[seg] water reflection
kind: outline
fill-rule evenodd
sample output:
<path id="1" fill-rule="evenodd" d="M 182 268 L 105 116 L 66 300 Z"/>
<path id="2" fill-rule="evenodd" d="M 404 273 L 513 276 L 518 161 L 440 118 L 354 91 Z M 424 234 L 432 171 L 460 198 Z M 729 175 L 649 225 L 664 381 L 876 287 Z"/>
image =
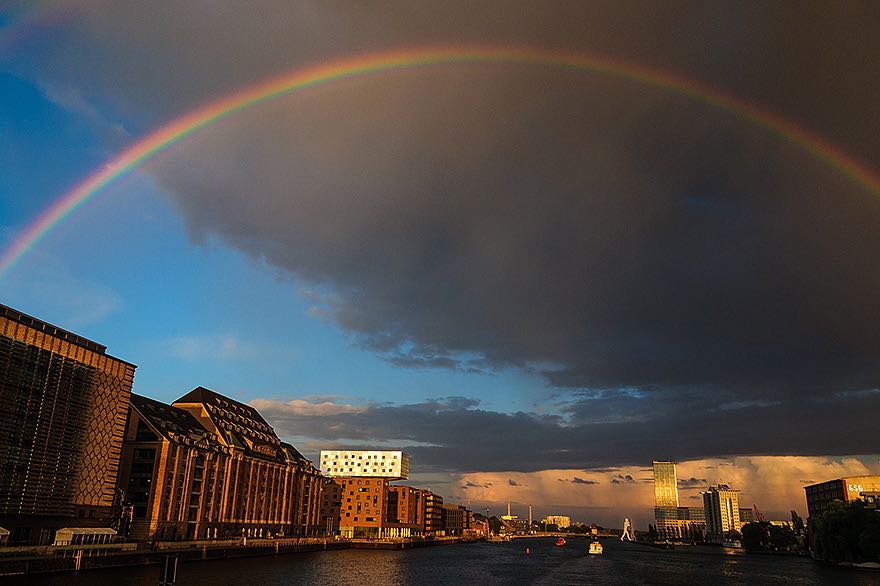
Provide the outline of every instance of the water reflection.
<path id="1" fill-rule="evenodd" d="M 818 565 L 808 559 L 792 557 L 729 555 L 719 548 L 693 546 L 670 551 L 611 540 L 604 540 L 605 555 L 587 556 L 588 541 L 572 538 L 566 547 L 555 547 L 552 540 L 530 539 L 507 543 L 441 546 L 403 551 L 346 550 L 181 564 L 177 586 L 209 584 L 215 586 L 250 584 L 261 586 L 336 584 L 346 585 L 381 584 L 429 586 L 444 584 L 592 584 L 648 583 L 657 584 L 722 584 L 764 583 L 880 585 L 880 574 L 833 569 Z M 58 575 L 34 576 L 8 579 L 4 584 L 44 586 L 80 586 L 88 584 L 123 584 L 135 586 L 157 586 L 158 568 L 153 566 Z M 530 548 L 531 555 L 524 554 L 526 546 Z"/>

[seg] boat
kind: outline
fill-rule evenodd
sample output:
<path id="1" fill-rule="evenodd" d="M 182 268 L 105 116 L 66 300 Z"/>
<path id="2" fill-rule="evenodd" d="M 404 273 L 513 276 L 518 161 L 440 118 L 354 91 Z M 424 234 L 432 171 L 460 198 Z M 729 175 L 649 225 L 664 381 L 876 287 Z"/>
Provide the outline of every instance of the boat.
<path id="1" fill-rule="evenodd" d="M 590 544 L 588 552 L 591 555 L 603 555 L 603 545 L 597 540 L 593 540 Z"/>
<path id="2" fill-rule="evenodd" d="M 566 544 L 566 540 L 562 537 L 560 537 L 556 540 L 555 545 L 558 546 L 565 546 Z"/>

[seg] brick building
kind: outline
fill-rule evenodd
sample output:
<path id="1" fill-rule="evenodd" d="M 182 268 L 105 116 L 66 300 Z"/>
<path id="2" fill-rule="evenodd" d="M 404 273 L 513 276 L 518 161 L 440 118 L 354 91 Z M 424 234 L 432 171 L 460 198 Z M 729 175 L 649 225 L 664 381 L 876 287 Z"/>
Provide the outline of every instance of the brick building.
<path id="1" fill-rule="evenodd" d="M 133 507 L 130 537 L 137 539 L 218 539 L 222 538 L 317 535 L 323 533 L 319 504 L 322 481 L 319 472 L 292 445 L 282 442 L 254 408 L 199 386 L 170 405 L 133 394 L 127 425 L 118 485 Z"/>
<path id="2" fill-rule="evenodd" d="M 388 480 L 384 478 L 358 478 L 336 478 L 341 487 L 339 527 L 340 535 L 349 538 L 374 538 L 385 537 L 384 532 L 388 486 Z"/>
<path id="3" fill-rule="evenodd" d="M 388 503 L 386 511 L 386 521 L 387 533 L 389 537 L 415 537 L 422 536 L 424 532 L 423 520 L 425 515 L 421 512 L 423 508 L 423 491 L 407 486 L 388 486 Z"/>
<path id="4" fill-rule="evenodd" d="M 442 535 L 444 530 L 443 521 L 443 497 L 428 490 L 423 491 L 424 513 L 424 534 L 427 536 Z"/>

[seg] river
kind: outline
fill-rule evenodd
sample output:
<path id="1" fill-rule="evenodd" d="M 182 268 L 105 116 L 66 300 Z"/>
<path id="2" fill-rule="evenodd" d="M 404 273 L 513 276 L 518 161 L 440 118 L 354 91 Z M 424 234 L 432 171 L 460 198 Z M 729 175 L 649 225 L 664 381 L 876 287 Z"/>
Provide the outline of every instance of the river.
<path id="1" fill-rule="evenodd" d="M 430 547 L 404 551 L 344 550 L 190 563 L 179 565 L 177 586 L 206 585 L 212 586 L 250 584 L 261 586 L 302 585 L 352 585 L 377 584 L 427 586 L 443 584 L 545 584 L 549 585 L 586 584 L 796 584 L 800 585 L 827 584 L 880 585 L 880 573 L 822 566 L 808 559 L 794 557 L 746 555 L 737 551 L 699 546 L 679 547 L 674 552 L 604 538 L 605 553 L 601 556 L 586 556 L 587 540 L 571 539 L 566 547 L 556 547 L 552 539 L 520 539 L 512 542 L 496 544 L 480 543 Z M 155 565 L 90 571 L 78 574 L 38 575 L 8 579 L 4 584 L 26 584 L 34 586 L 70 586 L 116 584 L 131 586 L 157 586 L 159 571 Z"/>

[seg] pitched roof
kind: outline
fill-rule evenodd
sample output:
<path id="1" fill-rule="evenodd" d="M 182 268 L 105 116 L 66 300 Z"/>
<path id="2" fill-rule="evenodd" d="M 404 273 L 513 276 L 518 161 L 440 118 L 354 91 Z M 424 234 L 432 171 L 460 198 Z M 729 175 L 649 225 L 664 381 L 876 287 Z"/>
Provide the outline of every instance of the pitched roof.
<path id="1" fill-rule="evenodd" d="M 203 427 L 199 421 L 188 412 L 152 399 L 131 393 L 131 404 L 145 421 L 167 439 L 177 441 L 186 438 L 193 441 L 200 441 L 206 439 L 214 441 L 213 436 Z"/>
<path id="2" fill-rule="evenodd" d="M 173 402 L 176 403 L 199 403 L 218 406 L 230 411 L 238 413 L 243 416 L 251 418 L 268 427 L 270 426 L 254 407 L 227 397 L 209 389 L 199 386 Z"/>

